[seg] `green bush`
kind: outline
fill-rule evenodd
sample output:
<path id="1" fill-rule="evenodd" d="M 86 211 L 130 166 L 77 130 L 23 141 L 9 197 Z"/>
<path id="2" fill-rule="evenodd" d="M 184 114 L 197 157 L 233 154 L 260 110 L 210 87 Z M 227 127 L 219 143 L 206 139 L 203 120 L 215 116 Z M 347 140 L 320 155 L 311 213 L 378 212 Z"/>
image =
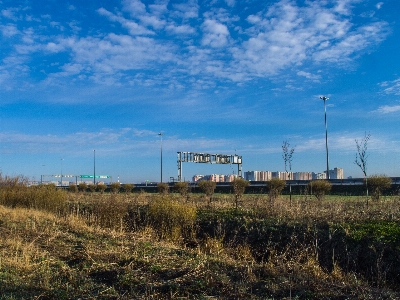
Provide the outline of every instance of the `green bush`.
<path id="1" fill-rule="evenodd" d="M 309 185 L 311 194 L 312 194 L 320 201 L 322 201 L 324 198 L 325 194 L 331 190 L 332 186 L 330 182 L 326 180 L 314 180 L 309 183 Z"/>
<path id="2" fill-rule="evenodd" d="M 390 188 L 392 183 L 392 182 L 391 178 L 386 176 L 387 175 L 373 175 L 368 178 L 368 185 L 369 187 L 372 191 L 372 199 L 377 201 L 378 200 L 379 200 L 381 195 L 383 191 Z"/>
<path id="3" fill-rule="evenodd" d="M 169 197 L 163 197 L 157 196 L 149 203 L 149 219 L 151 227 L 155 230 L 160 239 L 165 239 L 175 241 L 180 241 L 192 238 L 194 233 L 194 226 L 196 219 L 196 208 L 190 205 L 179 202 Z"/>
<path id="4" fill-rule="evenodd" d="M 280 195 L 286 184 L 286 181 L 278 178 L 272 178 L 272 179 L 266 182 L 266 184 L 269 190 L 269 198 L 271 202 L 277 199 Z"/>

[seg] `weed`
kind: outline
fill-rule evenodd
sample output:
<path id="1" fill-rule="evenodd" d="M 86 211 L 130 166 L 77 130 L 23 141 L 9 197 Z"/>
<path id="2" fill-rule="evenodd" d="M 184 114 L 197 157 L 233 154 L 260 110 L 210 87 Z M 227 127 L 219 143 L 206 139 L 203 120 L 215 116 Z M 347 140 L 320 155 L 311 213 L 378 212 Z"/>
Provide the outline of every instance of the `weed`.
<path id="1" fill-rule="evenodd" d="M 175 241 L 181 241 L 191 239 L 193 235 L 193 233 L 196 215 L 196 210 L 193 206 L 179 202 L 171 197 L 157 197 L 149 204 L 149 214 L 150 224 L 161 239 L 167 239 Z"/>

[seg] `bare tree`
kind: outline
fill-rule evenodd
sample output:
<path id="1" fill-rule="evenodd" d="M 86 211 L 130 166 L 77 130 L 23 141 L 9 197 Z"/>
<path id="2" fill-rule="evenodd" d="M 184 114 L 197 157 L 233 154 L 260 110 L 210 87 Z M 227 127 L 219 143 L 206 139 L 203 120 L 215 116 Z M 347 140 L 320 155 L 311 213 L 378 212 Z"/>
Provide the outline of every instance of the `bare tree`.
<path id="1" fill-rule="evenodd" d="M 295 148 L 290 148 L 290 143 L 287 141 L 283 141 L 282 148 L 283 152 L 282 156 L 284 161 L 285 169 L 286 174 L 288 172 L 286 167 L 289 167 L 289 172 L 290 172 L 289 176 L 289 180 L 290 180 L 294 179 L 290 177 L 291 175 L 291 170 L 292 156 L 295 150 Z M 292 203 L 292 195 L 291 184 L 289 181 L 290 199 L 290 206 Z"/>
<path id="2" fill-rule="evenodd" d="M 292 156 L 295 150 L 295 148 L 291 148 L 290 150 L 290 143 L 287 141 L 283 141 L 282 148 L 283 152 L 282 156 L 284 161 L 285 168 L 285 172 L 287 172 L 287 167 L 289 167 L 290 172 L 291 170 L 291 168 Z"/>
<path id="3" fill-rule="evenodd" d="M 368 192 L 367 171 L 367 161 L 368 157 L 367 152 L 367 146 L 368 142 L 370 139 L 370 133 L 365 133 L 364 138 L 362 138 L 360 142 L 356 139 L 355 139 L 357 150 L 356 157 L 354 163 L 358 166 L 359 166 L 362 171 L 363 172 L 366 185 L 366 203 L 368 208 Z"/>

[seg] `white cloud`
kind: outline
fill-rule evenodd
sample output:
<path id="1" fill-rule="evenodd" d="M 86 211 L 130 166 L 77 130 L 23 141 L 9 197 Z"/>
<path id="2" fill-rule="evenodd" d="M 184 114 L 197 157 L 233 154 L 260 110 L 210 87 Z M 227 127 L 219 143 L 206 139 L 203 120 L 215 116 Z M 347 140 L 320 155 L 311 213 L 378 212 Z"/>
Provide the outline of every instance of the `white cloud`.
<path id="1" fill-rule="evenodd" d="M 76 154 L 93 152 L 93 147 L 96 147 L 96 155 L 102 155 L 99 153 L 114 153 L 132 155 L 132 151 L 137 151 L 136 154 L 142 156 L 153 152 L 155 148 L 155 144 L 159 144 L 158 133 L 150 130 L 133 128 L 111 129 L 105 128 L 95 132 L 77 132 L 65 135 L 47 134 L 30 134 L 19 132 L 0 132 L 0 139 L 3 154 L 10 153 L 16 154 L 21 153 L 51 153 L 58 154 L 61 152 L 66 152 Z M 201 150 L 205 149 L 208 150 L 218 147 L 223 147 L 233 142 L 226 139 L 208 139 L 200 137 L 196 139 L 180 139 L 174 136 L 166 136 L 163 140 L 163 148 L 167 151 L 177 151 L 177 145 L 186 148 L 195 148 Z"/>
<path id="2" fill-rule="evenodd" d="M 334 63 L 341 67 L 345 66 L 366 50 L 376 45 L 386 37 L 388 25 L 386 22 L 370 22 L 358 27 L 349 15 L 355 2 L 348 0 L 339 0 L 333 8 L 325 1 L 306 2 L 304 6 L 297 6 L 295 1 L 281 0 L 254 14 L 236 16 L 226 9 L 210 6 L 199 16 L 199 6 L 195 0 L 178 4 L 163 2 L 148 5 L 138 0 L 124 0 L 120 12 L 117 7 L 113 13 L 101 7 L 96 12 L 112 22 L 119 23 L 129 34 L 122 34 L 110 26 L 108 31 L 98 31 L 95 35 L 79 36 L 84 30 L 76 26 L 77 22 L 64 24 L 59 21 L 51 23 L 52 16 L 42 19 L 41 27 L 27 27 L 20 30 L 14 24 L 0 25 L 4 36 L 18 36 L 19 40 L 9 47 L 16 51 L 9 56 L 21 56 L 21 62 L 30 68 L 29 54 L 36 53 L 45 56 L 51 53 L 67 53 L 67 60 L 61 62 L 59 71 L 52 69 L 48 76 L 53 80 L 57 77 L 74 76 L 78 79 L 91 78 L 99 82 L 103 79 L 114 84 L 141 80 L 144 85 L 160 82 L 177 87 L 182 85 L 181 80 L 195 84 L 200 79 L 215 86 L 215 79 L 227 80 L 242 83 L 255 77 L 265 77 L 274 76 L 283 70 L 290 68 L 296 69 L 297 75 L 313 80 L 319 80 L 320 76 L 301 70 L 302 65 L 306 64 L 311 71 L 314 64 Z M 163 72 L 157 77 L 147 77 L 143 74 L 152 73 L 162 66 Z M 44 25 L 53 24 L 52 32 L 59 31 L 50 35 Z M 396 85 L 384 90 L 388 93 L 395 93 Z M 165 39 L 165 33 L 175 35 L 173 39 Z M 133 78 L 131 72 L 140 72 L 140 77 Z M 68 36 L 66 28 L 73 28 L 73 34 Z M 239 19 L 249 22 L 244 24 Z"/>
<path id="3" fill-rule="evenodd" d="M 376 4 L 376 7 L 378 10 L 382 8 L 380 7 L 382 7 L 384 3 L 382 2 L 380 2 Z"/>
<path id="4" fill-rule="evenodd" d="M 160 18 L 163 13 L 167 12 L 167 4 L 157 4 L 149 5 L 148 7 L 151 13 L 147 12 L 146 5 L 139 0 L 125 0 L 122 2 L 123 6 L 123 10 L 129 12 L 131 17 L 138 19 L 143 26 L 150 26 L 156 29 L 161 29 L 165 27 L 166 21 Z"/>
<path id="5" fill-rule="evenodd" d="M 16 21 L 20 18 L 16 16 L 16 12 L 18 12 L 18 9 L 16 8 L 7 8 L 9 9 L 5 9 L 1 10 L 1 15 L 6 18 L 10 19 L 14 21 Z"/>
<path id="6" fill-rule="evenodd" d="M 166 23 L 165 21 L 160 19 L 155 16 L 148 15 L 144 15 L 139 17 L 140 20 L 144 25 L 151 26 L 155 29 L 159 29 L 164 28 L 164 27 Z"/>
<path id="7" fill-rule="evenodd" d="M 376 112 L 384 114 L 392 113 L 400 111 L 400 105 L 391 105 L 393 106 L 387 105 L 383 105 L 385 106 L 380 106 L 376 111 Z"/>
<path id="8" fill-rule="evenodd" d="M 14 24 L 9 24 L 5 25 L 0 25 L 0 31 L 1 31 L 3 36 L 8 37 L 14 36 L 15 35 L 19 33 L 19 32 L 17 28 Z"/>
<path id="9" fill-rule="evenodd" d="M 298 73 L 297 71 L 297 75 L 306 77 L 308 79 L 314 80 L 318 80 L 322 77 L 319 75 L 311 74 L 311 73 L 303 71 L 299 71 Z"/>
<path id="10" fill-rule="evenodd" d="M 233 0 L 225 0 L 226 4 L 230 7 L 234 7 L 235 6 L 235 2 L 237 1 Z"/>
<path id="11" fill-rule="evenodd" d="M 145 14 L 146 12 L 146 8 L 144 4 L 139 0 L 124 0 L 122 1 L 123 9 L 128 12 L 129 12 L 131 16 L 135 16 Z"/>
<path id="12" fill-rule="evenodd" d="M 166 26 L 166 30 L 174 34 L 192 34 L 196 32 L 194 28 L 188 25 L 180 25 L 170 24 Z"/>
<path id="13" fill-rule="evenodd" d="M 205 20 L 202 26 L 203 28 L 203 32 L 202 45 L 209 46 L 216 48 L 225 46 L 228 42 L 229 34 L 228 28 L 223 24 L 216 22 L 218 21 L 212 20 Z"/>
<path id="14" fill-rule="evenodd" d="M 189 0 L 187 1 L 182 3 L 176 4 L 172 4 L 174 9 L 175 9 L 171 14 L 172 16 L 177 17 L 184 19 L 198 18 L 199 14 L 199 5 L 198 5 L 196 0 Z"/>
<path id="15" fill-rule="evenodd" d="M 155 33 L 154 32 L 142 26 L 135 22 L 116 15 L 110 12 L 103 8 L 101 8 L 96 11 L 101 15 L 102 15 L 106 17 L 111 21 L 117 22 L 121 24 L 124 28 L 128 29 L 129 33 L 132 35 L 152 35 Z"/>
<path id="16" fill-rule="evenodd" d="M 400 95 L 400 78 L 397 79 L 392 81 L 386 81 L 379 84 L 381 87 L 385 87 L 386 88 L 382 91 L 387 94 Z"/>

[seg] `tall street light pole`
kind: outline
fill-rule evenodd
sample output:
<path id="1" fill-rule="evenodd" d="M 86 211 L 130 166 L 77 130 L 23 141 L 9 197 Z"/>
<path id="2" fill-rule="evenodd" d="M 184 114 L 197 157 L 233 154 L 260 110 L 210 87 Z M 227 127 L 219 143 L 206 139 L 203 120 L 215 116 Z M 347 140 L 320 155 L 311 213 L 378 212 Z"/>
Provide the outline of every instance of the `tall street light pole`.
<path id="1" fill-rule="evenodd" d="M 326 96 L 321 96 L 320 99 L 324 101 L 324 105 L 325 119 L 325 124 L 326 142 L 326 174 L 328 181 L 329 179 L 329 163 L 328 146 L 328 137 L 327 120 L 326 105 L 326 101 L 330 98 L 324 97 Z"/>
<path id="2" fill-rule="evenodd" d="M 43 184 L 43 176 L 44 176 L 46 175 L 41 175 L 41 184 Z M 46 165 L 42 165 L 43 169 L 45 166 Z M 44 171 L 43 172 L 44 174 Z"/>
<path id="3" fill-rule="evenodd" d="M 93 160 L 94 164 L 94 172 L 93 179 L 93 183 L 96 184 L 96 182 L 95 177 L 96 179 L 95 174 L 96 174 L 95 169 L 95 150 L 93 150 L 94 155 L 93 159 L 94 157 L 94 162 Z"/>
<path id="4" fill-rule="evenodd" d="M 157 134 L 160 136 L 160 166 L 161 183 L 163 182 L 163 178 L 162 177 L 163 173 L 162 170 L 163 166 L 162 159 L 162 139 L 163 133 L 162 134 L 161 132 Z"/>
<path id="5" fill-rule="evenodd" d="M 62 188 L 63 184 L 62 186 L 62 181 L 63 175 L 62 174 L 63 160 L 65 159 L 61 158 L 61 174 L 60 179 L 61 177 L 60 181 L 60 185 Z"/>

